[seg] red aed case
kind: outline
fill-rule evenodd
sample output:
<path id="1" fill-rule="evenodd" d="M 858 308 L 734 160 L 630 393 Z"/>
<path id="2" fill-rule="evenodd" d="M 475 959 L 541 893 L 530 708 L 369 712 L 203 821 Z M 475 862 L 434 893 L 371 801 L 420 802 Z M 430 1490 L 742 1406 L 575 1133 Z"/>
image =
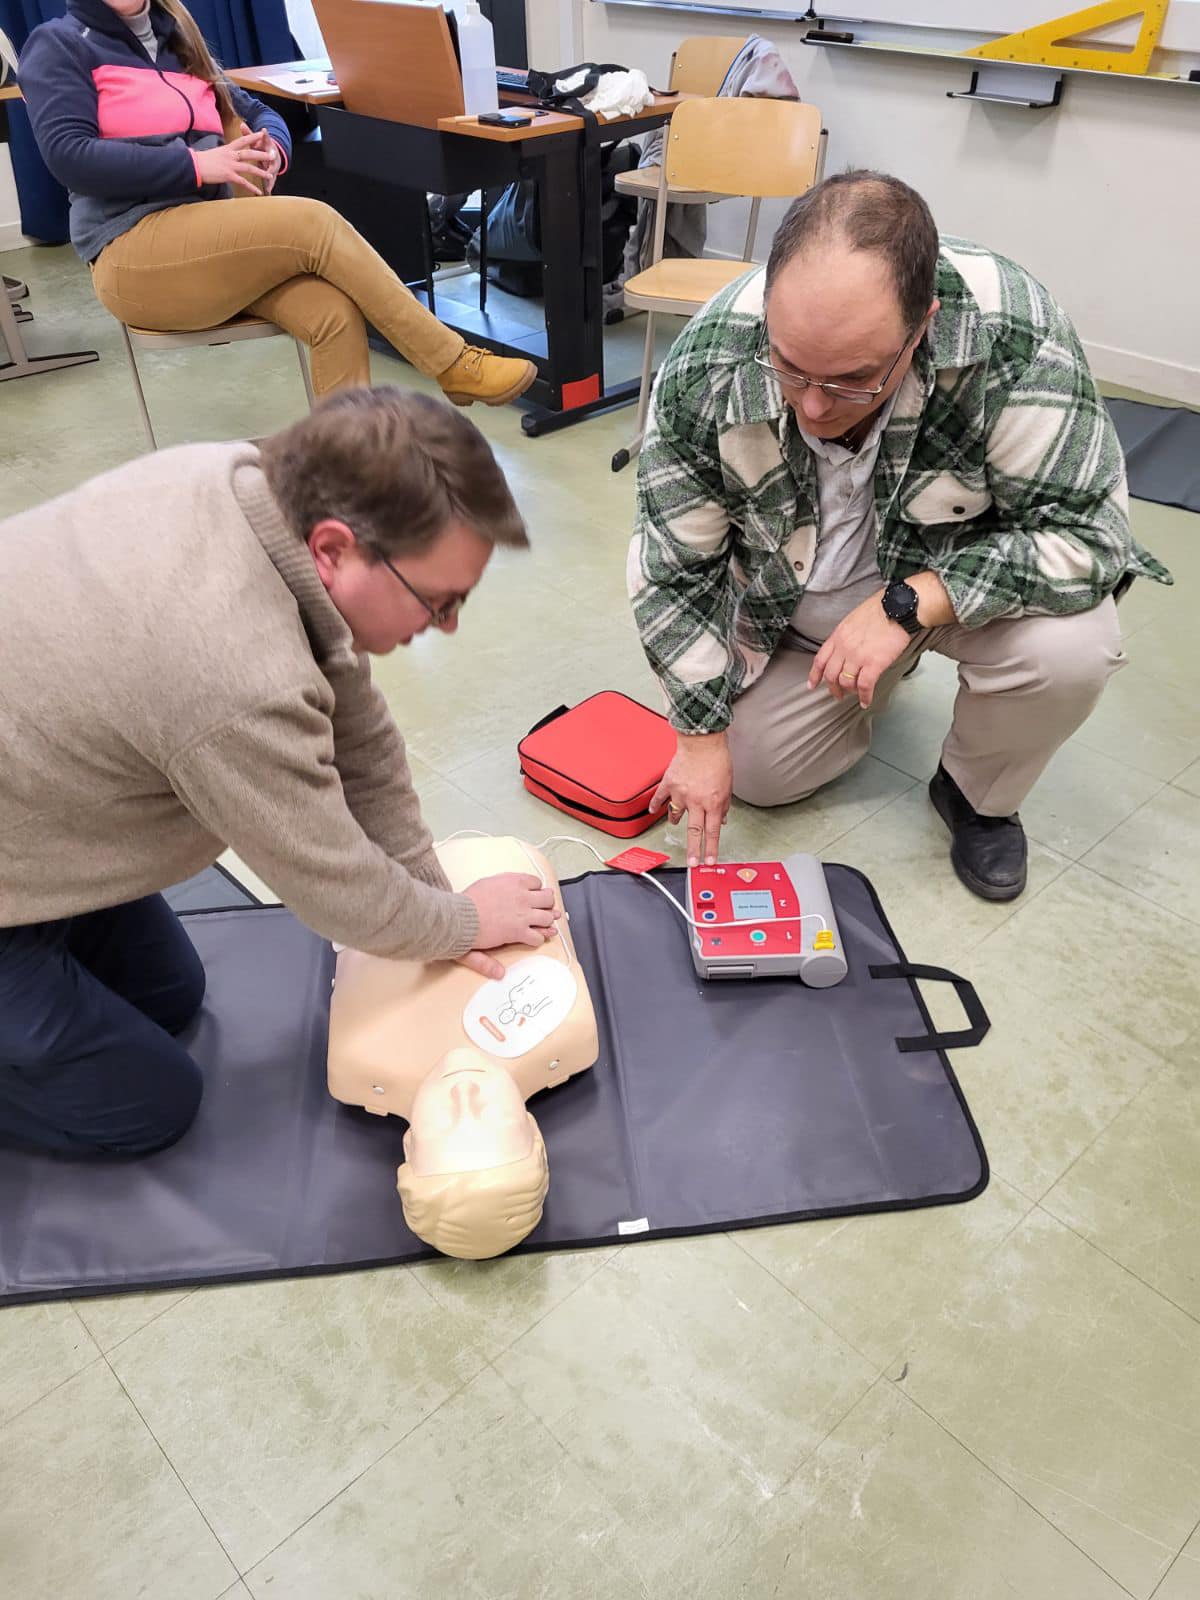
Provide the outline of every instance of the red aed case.
<path id="1" fill-rule="evenodd" d="M 518 744 L 521 775 L 528 792 L 599 830 L 620 838 L 633 838 L 664 817 L 666 806 L 652 812 L 649 804 L 675 752 L 675 735 L 666 718 L 619 692 L 603 690 L 572 708 L 560 707 L 536 725 Z"/>

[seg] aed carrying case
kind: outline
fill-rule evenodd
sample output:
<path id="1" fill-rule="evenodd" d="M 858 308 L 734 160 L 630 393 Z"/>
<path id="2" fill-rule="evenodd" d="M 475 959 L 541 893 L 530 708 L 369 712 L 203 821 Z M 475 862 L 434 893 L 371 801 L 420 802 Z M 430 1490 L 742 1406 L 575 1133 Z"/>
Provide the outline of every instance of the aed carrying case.
<path id="1" fill-rule="evenodd" d="M 666 718 L 618 691 L 601 691 L 572 708 L 561 706 L 538 723 L 518 744 L 521 777 L 527 790 L 538 798 L 601 831 L 619 838 L 632 838 L 646 831 L 665 815 L 666 807 L 651 811 L 650 803 L 676 750 L 675 734 Z"/>

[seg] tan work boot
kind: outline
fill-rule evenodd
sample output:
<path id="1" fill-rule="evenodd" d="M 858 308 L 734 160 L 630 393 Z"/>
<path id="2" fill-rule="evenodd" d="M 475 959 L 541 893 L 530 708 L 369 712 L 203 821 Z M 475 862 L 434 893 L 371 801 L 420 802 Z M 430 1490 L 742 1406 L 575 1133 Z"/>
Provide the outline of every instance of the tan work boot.
<path id="1" fill-rule="evenodd" d="M 499 357 L 484 349 L 467 345 L 453 364 L 438 376 L 437 381 L 448 399 L 458 406 L 468 406 L 479 400 L 490 406 L 498 406 L 513 401 L 527 390 L 537 376 L 537 369 L 532 361 Z"/>

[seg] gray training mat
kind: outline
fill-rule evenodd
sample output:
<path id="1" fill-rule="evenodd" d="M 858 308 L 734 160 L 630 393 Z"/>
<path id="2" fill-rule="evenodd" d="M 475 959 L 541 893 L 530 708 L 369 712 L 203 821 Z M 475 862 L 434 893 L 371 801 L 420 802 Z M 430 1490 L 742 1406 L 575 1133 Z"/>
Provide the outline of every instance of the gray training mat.
<path id="1" fill-rule="evenodd" d="M 693 970 L 684 923 L 651 887 L 624 873 L 595 873 L 562 885 L 579 959 L 588 977 L 599 1023 L 601 1054 L 596 1066 L 530 1102 L 547 1144 L 552 1183 L 544 1217 L 523 1251 L 971 1199 L 987 1185 L 987 1158 L 943 1049 L 979 1042 L 988 1024 L 969 983 L 935 969 L 908 969 L 868 881 L 851 868 L 832 866 L 827 875 L 851 970 L 841 986 L 811 991 L 792 978 L 703 984 Z M 12 1152 L 0 1154 L 0 1300 L 11 1302 L 406 1262 L 433 1254 L 407 1231 L 394 1184 L 405 1124 L 337 1104 L 326 1093 L 324 1065 L 333 951 L 282 908 L 236 905 L 183 913 L 209 976 L 206 1004 L 184 1040 L 205 1071 L 206 1093 L 196 1124 L 177 1145 L 150 1158 L 112 1163 Z M 911 972 L 947 978 L 958 986 L 971 1025 L 960 1033 L 935 1036 Z M 183 900 L 247 899 L 243 891 L 211 879 L 185 886 Z M 669 870 L 658 877 L 678 898 L 684 894 L 684 873 Z"/>
<path id="2" fill-rule="evenodd" d="M 1107 400 L 1126 460 L 1130 495 L 1200 513 L 1200 414 L 1188 409 L 1156 406 L 1120 399 Z"/>
<path id="3" fill-rule="evenodd" d="M 258 899 L 219 864 L 215 864 L 184 883 L 175 886 L 168 891 L 166 897 L 177 913 L 181 915 L 189 912 L 259 905 Z"/>

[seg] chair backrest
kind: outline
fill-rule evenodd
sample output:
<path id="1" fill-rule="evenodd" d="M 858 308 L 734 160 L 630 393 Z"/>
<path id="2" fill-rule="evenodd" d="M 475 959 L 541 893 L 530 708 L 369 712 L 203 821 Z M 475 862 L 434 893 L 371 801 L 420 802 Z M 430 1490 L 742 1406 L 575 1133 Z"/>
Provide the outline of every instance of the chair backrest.
<path id="1" fill-rule="evenodd" d="M 16 50 L 7 34 L 0 30 L 0 85 L 5 84 L 10 70 L 16 76 L 18 56 Z"/>
<path id="2" fill-rule="evenodd" d="M 314 0 L 314 10 L 347 111 L 436 129 L 439 118 L 464 114 L 463 78 L 443 7 L 389 0 Z"/>
<path id="3" fill-rule="evenodd" d="M 717 96 L 731 65 L 748 41 L 749 36 L 732 39 L 709 36 L 689 36 L 681 41 L 674 55 L 670 83 L 671 91 L 713 97 Z"/>
<path id="4" fill-rule="evenodd" d="M 665 136 L 664 180 L 670 187 L 757 198 L 795 198 L 814 183 L 819 159 L 822 121 L 819 109 L 801 102 L 753 98 L 714 98 L 684 101 L 673 113 Z"/>

